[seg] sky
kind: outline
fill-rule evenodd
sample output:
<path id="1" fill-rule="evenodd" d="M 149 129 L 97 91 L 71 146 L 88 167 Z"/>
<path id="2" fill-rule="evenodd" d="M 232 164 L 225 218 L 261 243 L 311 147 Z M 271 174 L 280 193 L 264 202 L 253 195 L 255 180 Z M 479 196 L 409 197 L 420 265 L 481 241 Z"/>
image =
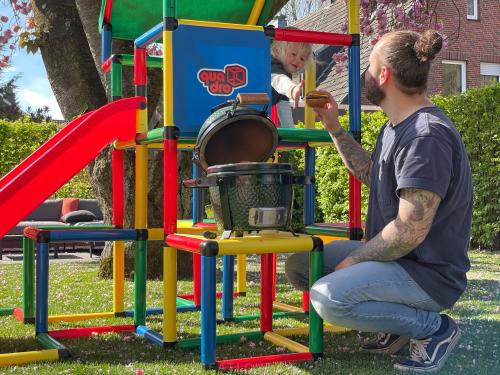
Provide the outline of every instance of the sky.
<path id="1" fill-rule="evenodd" d="M 25 50 L 18 49 L 12 59 L 10 66 L 2 71 L 2 81 L 7 81 L 18 73 L 20 76 L 17 81 L 17 97 L 21 108 L 24 110 L 29 106 L 34 109 L 47 105 L 50 110 L 50 114 L 53 119 L 60 120 L 64 120 L 49 83 L 40 52 L 36 54 L 27 54 Z"/>

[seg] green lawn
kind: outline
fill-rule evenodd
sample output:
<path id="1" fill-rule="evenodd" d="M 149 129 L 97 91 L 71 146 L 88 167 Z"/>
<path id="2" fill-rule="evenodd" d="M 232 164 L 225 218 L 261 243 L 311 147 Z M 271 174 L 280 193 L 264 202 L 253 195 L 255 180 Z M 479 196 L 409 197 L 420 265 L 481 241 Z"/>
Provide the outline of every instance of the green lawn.
<path id="1" fill-rule="evenodd" d="M 133 334 L 104 334 L 87 339 L 61 340 L 71 351 L 72 357 L 68 362 L 48 363 L 38 363 L 24 366 L 0 368 L 0 373 L 55 374 L 193 374 L 202 372 L 199 363 L 199 351 L 184 351 L 180 349 L 164 349 L 149 343 Z M 457 320 L 463 332 L 462 339 L 440 374 L 500 374 L 499 352 L 500 336 L 500 255 L 484 252 L 471 252 L 472 268 L 468 275 L 469 285 L 466 292 L 449 314 Z M 79 263 L 51 263 L 49 314 L 58 314 L 112 311 L 112 281 L 97 279 L 97 262 Z M 346 334 L 325 334 L 325 358 L 314 363 L 275 366 L 250 370 L 249 374 L 381 374 L 399 373 L 392 368 L 393 358 L 362 353 L 358 350 L 359 342 L 369 335 L 352 331 Z M 34 338 L 34 326 L 22 325 L 12 317 L 0 317 L 0 353 L 40 349 Z M 22 299 L 21 264 L 0 264 L 0 307 L 20 307 Z M 234 358 L 246 356 L 283 353 L 283 349 L 266 342 L 255 342 L 248 341 L 218 347 L 218 358 Z M 259 308 L 258 295 L 258 265 L 250 261 L 248 273 L 248 295 L 235 301 L 235 314 L 257 313 Z M 198 336 L 199 313 L 179 314 L 178 328 L 180 338 Z M 284 281 L 283 270 L 278 269 L 278 293 L 279 301 L 298 304 L 301 296 Z M 118 318 L 82 322 L 51 324 L 50 329 L 96 325 L 129 324 L 131 319 Z M 258 321 L 218 326 L 218 333 L 225 333 L 258 330 Z M 148 306 L 161 307 L 161 282 L 149 282 L 148 287 Z M 293 319 L 275 320 L 275 327 L 293 327 L 303 325 L 301 321 Z M 148 326 L 161 332 L 161 316 L 148 317 Z M 132 283 L 127 283 L 127 308 L 132 309 Z M 190 292 L 191 282 L 180 281 L 179 293 Z M 306 343 L 308 339 L 301 337 L 296 340 Z"/>

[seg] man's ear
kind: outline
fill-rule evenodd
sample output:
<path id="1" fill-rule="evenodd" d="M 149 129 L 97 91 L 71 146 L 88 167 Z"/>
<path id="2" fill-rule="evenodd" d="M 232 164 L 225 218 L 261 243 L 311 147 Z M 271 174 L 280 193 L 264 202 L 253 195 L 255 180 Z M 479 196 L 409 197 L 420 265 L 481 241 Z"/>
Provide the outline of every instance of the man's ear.
<path id="1" fill-rule="evenodd" d="M 385 84 L 389 81 L 391 75 L 391 71 L 390 67 L 386 65 L 382 65 L 380 70 L 379 79 L 379 85 L 381 86 Z"/>

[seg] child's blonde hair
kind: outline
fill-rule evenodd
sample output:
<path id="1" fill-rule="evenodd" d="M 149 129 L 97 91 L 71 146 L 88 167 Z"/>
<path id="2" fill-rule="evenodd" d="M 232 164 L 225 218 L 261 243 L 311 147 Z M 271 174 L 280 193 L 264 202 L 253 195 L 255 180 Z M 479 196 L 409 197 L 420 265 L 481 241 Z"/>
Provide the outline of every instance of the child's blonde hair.
<path id="1" fill-rule="evenodd" d="M 309 43 L 297 42 L 293 42 L 279 41 L 273 40 L 271 47 L 271 56 L 280 61 L 284 61 L 286 54 L 291 47 L 297 47 L 300 52 L 305 52 L 308 56 L 305 62 L 305 68 L 309 64 L 314 62 L 312 50 L 312 45 Z M 295 29 L 297 28 L 290 27 L 288 29 Z"/>

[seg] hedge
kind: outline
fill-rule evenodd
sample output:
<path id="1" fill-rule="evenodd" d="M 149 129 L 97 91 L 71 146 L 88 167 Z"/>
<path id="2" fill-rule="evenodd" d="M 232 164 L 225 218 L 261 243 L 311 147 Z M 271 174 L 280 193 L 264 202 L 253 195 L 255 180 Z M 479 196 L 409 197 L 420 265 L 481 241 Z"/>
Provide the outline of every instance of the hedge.
<path id="1" fill-rule="evenodd" d="M 461 135 L 468 153 L 472 171 L 474 204 L 473 211 L 472 239 L 471 244 L 474 248 L 478 248 L 499 251 L 500 247 L 500 153 L 500 83 L 481 88 L 467 90 L 464 94 L 446 97 L 438 96 L 433 98 L 434 103 L 440 106 L 453 122 Z"/>
<path id="2" fill-rule="evenodd" d="M 28 118 L 24 118 L 16 121 L 11 121 L 0 119 L 0 177 L 2 177 L 28 156 L 43 143 L 57 132 L 63 125 L 53 122 L 34 123 Z M 78 174 L 69 182 L 60 188 L 51 198 L 69 197 L 86 198 L 92 198 L 93 194 L 88 175 L 85 169 Z"/>

